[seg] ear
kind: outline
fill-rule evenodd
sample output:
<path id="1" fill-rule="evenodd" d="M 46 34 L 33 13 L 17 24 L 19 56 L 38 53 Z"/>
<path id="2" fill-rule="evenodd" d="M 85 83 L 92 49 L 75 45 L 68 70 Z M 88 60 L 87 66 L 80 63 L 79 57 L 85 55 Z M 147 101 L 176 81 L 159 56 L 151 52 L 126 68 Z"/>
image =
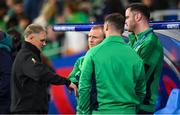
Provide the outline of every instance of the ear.
<path id="1" fill-rule="evenodd" d="M 138 23 L 142 18 L 142 14 L 140 12 L 136 12 L 135 19 Z"/>
<path id="2" fill-rule="evenodd" d="M 34 36 L 31 34 L 30 36 L 29 34 L 29 39 L 31 39 L 32 40 Z"/>
<path id="3" fill-rule="evenodd" d="M 106 31 L 108 31 L 108 23 L 106 23 L 104 29 Z"/>

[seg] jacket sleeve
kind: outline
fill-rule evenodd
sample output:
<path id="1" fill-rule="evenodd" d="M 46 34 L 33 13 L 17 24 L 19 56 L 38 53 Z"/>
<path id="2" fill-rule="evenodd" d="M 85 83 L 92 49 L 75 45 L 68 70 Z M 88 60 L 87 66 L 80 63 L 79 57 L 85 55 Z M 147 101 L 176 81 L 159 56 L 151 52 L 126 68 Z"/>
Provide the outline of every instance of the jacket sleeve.
<path id="1" fill-rule="evenodd" d="M 138 97 L 140 102 L 142 102 L 146 93 L 146 86 L 145 77 L 145 73 L 143 63 L 141 63 L 137 66 L 140 66 L 135 68 L 139 70 L 136 70 L 136 74 L 135 72 L 137 79 L 138 77 L 135 89 L 137 97 Z"/>
<path id="2" fill-rule="evenodd" d="M 81 77 L 80 76 L 76 76 L 79 71 L 80 73 L 79 63 L 80 65 L 80 58 L 79 58 L 74 65 L 74 67 L 70 74 L 69 74 L 68 78 L 71 82 L 76 83 L 78 83 L 78 81 L 77 77 Z"/>
<path id="3" fill-rule="evenodd" d="M 93 70 L 93 62 L 92 57 L 90 53 L 91 52 L 87 52 L 87 53 L 84 59 L 82 67 L 82 72 L 80 76 L 79 87 L 78 91 L 79 93 L 79 97 L 77 111 L 78 114 L 90 114 L 91 112 L 90 107 L 91 109 L 90 100 L 90 93 L 92 85 L 91 82 Z"/>
<path id="4" fill-rule="evenodd" d="M 152 74 L 158 61 L 159 60 L 161 55 L 161 51 L 157 46 L 157 40 L 155 37 L 154 39 L 152 38 L 144 42 L 140 48 L 137 53 L 138 53 L 141 58 L 143 59 L 145 70 L 145 74 L 147 75 L 145 79 L 146 79 L 146 82 Z"/>
<path id="5" fill-rule="evenodd" d="M 48 82 L 55 85 L 65 85 L 69 86 L 70 85 L 70 81 L 67 79 L 60 76 L 59 76 L 55 73 L 48 67 L 40 62 L 34 57 L 30 54 L 27 54 L 22 64 L 22 69 L 25 75 L 26 75 L 36 81 L 42 80 L 40 81 Z"/>

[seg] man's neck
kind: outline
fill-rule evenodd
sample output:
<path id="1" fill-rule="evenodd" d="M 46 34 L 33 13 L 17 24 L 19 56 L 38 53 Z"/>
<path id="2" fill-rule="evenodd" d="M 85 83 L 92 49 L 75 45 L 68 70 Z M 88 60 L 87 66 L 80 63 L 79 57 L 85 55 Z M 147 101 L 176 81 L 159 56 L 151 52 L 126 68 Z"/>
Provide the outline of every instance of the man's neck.
<path id="1" fill-rule="evenodd" d="M 134 33 L 137 37 L 137 34 L 143 32 L 149 28 L 149 24 L 147 23 L 141 23 L 137 25 L 135 30 Z"/>
<path id="2" fill-rule="evenodd" d="M 107 32 L 106 35 L 106 37 L 111 36 L 121 36 L 123 35 L 119 32 L 120 33 L 116 32 L 110 31 L 112 32 Z"/>

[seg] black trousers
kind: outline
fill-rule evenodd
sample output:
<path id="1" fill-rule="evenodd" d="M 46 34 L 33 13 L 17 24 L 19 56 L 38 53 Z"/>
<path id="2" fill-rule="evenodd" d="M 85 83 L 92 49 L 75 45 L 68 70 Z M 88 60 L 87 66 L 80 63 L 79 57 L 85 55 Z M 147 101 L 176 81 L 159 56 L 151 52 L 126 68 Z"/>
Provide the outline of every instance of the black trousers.
<path id="1" fill-rule="evenodd" d="M 48 114 L 48 111 L 19 111 L 17 112 L 12 112 L 10 113 L 15 115 L 24 114 L 36 114 L 34 115 L 39 114 L 37 115 L 41 114 L 45 115 Z"/>

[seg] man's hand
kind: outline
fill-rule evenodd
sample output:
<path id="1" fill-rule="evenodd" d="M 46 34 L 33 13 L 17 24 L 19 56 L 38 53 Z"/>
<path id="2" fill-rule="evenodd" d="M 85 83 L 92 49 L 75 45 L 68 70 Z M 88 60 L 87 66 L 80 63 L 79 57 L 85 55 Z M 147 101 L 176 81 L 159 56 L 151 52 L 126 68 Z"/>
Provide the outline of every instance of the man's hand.
<path id="1" fill-rule="evenodd" d="M 71 81 L 71 84 L 69 86 L 70 93 L 73 89 L 75 93 L 75 96 L 78 96 L 78 91 L 77 86 L 73 83 Z"/>

